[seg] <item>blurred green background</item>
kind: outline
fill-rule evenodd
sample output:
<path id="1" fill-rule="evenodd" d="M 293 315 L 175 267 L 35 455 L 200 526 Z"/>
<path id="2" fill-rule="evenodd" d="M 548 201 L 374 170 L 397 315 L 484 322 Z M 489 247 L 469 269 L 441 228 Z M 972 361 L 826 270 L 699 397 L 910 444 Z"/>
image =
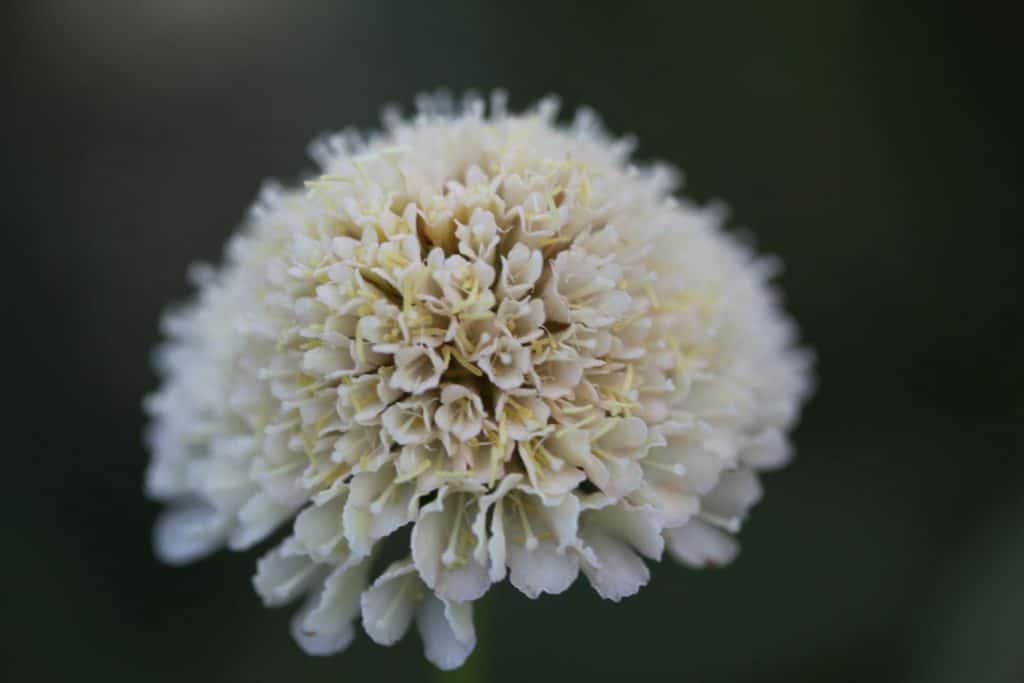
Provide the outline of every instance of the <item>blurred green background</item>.
<path id="1" fill-rule="evenodd" d="M 781 286 L 806 340 L 818 353 L 819 390 L 796 433 L 798 461 L 767 479 L 767 496 L 743 532 L 744 557 L 731 569 L 697 574 L 667 562 L 655 567 L 651 586 L 619 605 L 603 602 L 581 581 L 568 594 L 532 602 L 504 586 L 490 593 L 478 663 L 492 681 L 668 679 L 699 682 L 1024 681 L 1024 470 L 1022 461 L 1021 164 L 1019 32 L 1010 18 L 936 2 L 558 3 L 42 0 L 6 8 L 3 244 L 5 287 L 4 346 L 7 439 L 0 505 L 5 533 L 2 568 L 5 680 L 254 681 L 418 680 L 431 675 L 415 634 L 391 650 L 360 638 L 346 654 L 324 660 L 303 656 L 287 635 L 288 611 L 263 610 L 249 583 L 257 553 L 221 554 L 187 569 L 162 568 L 151 555 L 149 533 L 157 507 L 142 498 L 141 397 L 156 386 L 149 362 L 162 307 L 187 295 L 184 272 L 194 259 L 214 260 L 265 176 L 293 179 L 310 167 L 304 146 L 323 130 L 375 126 L 380 108 L 429 89 L 506 88 L 517 108 L 555 91 L 569 112 L 582 103 L 597 108 L 612 131 L 638 134 L 640 157 L 665 159 L 685 169 L 687 195 L 728 201 L 735 226 L 786 261 Z"/>

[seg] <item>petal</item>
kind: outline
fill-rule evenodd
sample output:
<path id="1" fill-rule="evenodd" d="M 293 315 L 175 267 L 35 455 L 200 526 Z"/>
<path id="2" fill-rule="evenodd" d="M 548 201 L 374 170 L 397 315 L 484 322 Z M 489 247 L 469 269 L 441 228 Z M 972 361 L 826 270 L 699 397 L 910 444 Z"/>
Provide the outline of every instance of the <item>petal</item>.
<path id="1" fill-rule="evenodd" d="M 411 541 L 412 557 L 419 575 L 426 584 L 431 587 L 436 584 L 440 557 L 446 543 L 445 529 L 450 523 L 451 511 L 444 510 L 444 500 L 448 493 L 448 488 L 441 488 L 433 501 L 421 509 L 419 518 L 412 529 Z"/>
<path id="2" fill-rule="evenodd" d="M 523 464 L 527 471 L 530 483 L 539 496 L 553 500 L 561 498 L 575 489 L 583 481 L 588 477 L 584 472 L 574 467 L 562 467 L 558 471 L 538 462 L 524 448 L 520 441 L 519 452 Z"/>
<path id="3" fill-rule="evenodd" d="M 275 529 L 293 514 L 294 507 L 281 505 L 271 500 L 269 496 L 261 492 L 253 496 L 241 509 L 238 514 L 240 525 L 233 530 L 229 538 L 229 547 L 233 550 L 245 550 L 262 541 L 272 534 Z"/>
<path id="4" fill-rule="evenodd" d="M 303 357 L 303 370 L 309 374 L 317 377 L 336 378 L 346 374 L 350 374 L 355 368 L 355 363 L 348 348 L 336 348 L 328 346 L 320 346 L 306 352 Z"/>
<path id="5" fill-rule="evenodd" d="M 625 457 L 616 457 L 608 459 L 602 463 L 608 473 L 608 478 L 603 486 L 592 480 L 601 490 L 614 498 L 621 498 L 630 494 L 640 486 L 643 480 L 643 470 L 638 463 Z"/>
<path id="6" fill-rule="evenodd" d="M 592 454 L 590 448 L 589 432 L 573 427 L 560 430 L 546 439 L 543 444 L 549 451 L 569 464 L 573 466 L 582 468 L 586 473 L 588 479 L 599 488 L 603 489 L 610 484 L 610 475 L 608 469 L 603 462 Z"/>
<path id="7" fill-rule="evenodd" d="M 188 461 L 181 458 L 167 456 L 161 446 L 153 444 L 148 444 L 154 454 L 153 459 L 148 465 L 145 475 L 145 491 L 147 496 L 155 500 L 162 501 L 170 500 L 177 496 L 186 494 L 189 490 L 187 481 Z"/>
<path id="8" fill-rule="evenodd" d="M 369 562 L 363 562 L 354 567 L 341 566 L 329 575 L 320 589 L 293 618 L 291 628 L 294 639 L 307 654 L 321 656 L 334 654 L 346 648 L 355 636 L 353 621 L 359 612 L 360 594 L 366 586 L 366 574 L 369 568 Z"/>
<path id="9" fill-rule="evenodd" d="M 642 463 L 649 461 L 662 463 L 671 467 L 682 465 L 682 480 L 681 491 L 702 495 L 714 487 L 725 464 L 723 459 L 700 443 L 695 443 L 685 438 L 669 438 L 666 446 L 652 449 Z"/>
<path id="10" fill-rule="evenodd" d="M 579 499 L 573 494 L 554 504 L 545 503 L 542 507 L 538 508 L 538 512 L 548 528 L 553 534 L 557 543 L 557 547 L 560 551 L 572 546 L 577 546 L 579 542 L 578 535 L 578 528 L 580 509 Z"/>
<path id="11" fill-rule="evenodd" d="M 661 515 L 668 526 L 677 526 L 687 523 L 700 509 L 700 500 L 699 496 L 684 494 L 662 481 L 645 481 L 638 490 L 631 494 L 629 500 L 636 503 L 641 503 L 653 506 Z"/>
<path id="12" fill-rule="evenodd" d="M 307 494 L 301 484 L 301 476 L 309 460 L 303 453 L 287 452 L 279 459 L 275 453 L 270 457 L 257 457 L 250 463 L 244 463 L 245 476 L 255 481 L 263 492 L 274 502 L 289 509 L 294 505 L 299 505 L 306 500 Z M 209 478 L 203 483 L 208 484 Z"/>
<path id="13" fill-rule="evenodd" d="M 750 508 L 761 499 L 763 491 L 757 474 L 747 468 L 723 472 L 717 486 L 702 499 L 701 515 L 707 519 L 723 526 L 731 532 L 738 531 Z"/>
<path id="14" fill-rule="evenodd" d="M 506 575 L 507 549 L 506 536 L 504 526 L 504 517 L 503 508 L 505 504 L 503 499 L 495 503 L 493 519 L 491 525 L 491 535 L 487 548 L 490 559 L 490 572 L 489 577 L 492 583 L 496 583 L 503 580 Z"/>
<path id="15" fill-rule="evenodd" d="M 462 563 L 449 567 L 442 566 L 434 590 L 439 596 L 449 600 L 460 601 L 468 601 L 475 600 L 484 595 L 490 586 L 489 572 L 487 568 L 478 564 L 475 560 L 469 559 Z"/>
<path id="16" fill-rule="evenodd" d="M 474 557 L 479 564 L 484 565 L 488 563 L 488 557 L 491 557 L 491 581 L 496 582 L 504 579 L 504 530 L 501 524 L 501 505 L 503 498 L 520 484 L 523 478 L 521 474 L 511 474 L 504 477 L 493 492 L 479 498 L 479 509 L 471 530 L 477 543 L 474 549 Z M 491 542 L 488 542 L 487 524 L 489 508 L 496 506 L 491 525 Z M 494 550 L 500 554 L 500 563 L 494 560 Z M 495 537 L 500 538 L 492 549 L 491 545 Z"/>
<path id="17" fill-rule="evenodd" d="M 490 584 L 487 568 L 474 560 L 472 551 L 463 540 L 463 533 L 472 537 L 472 524 L 467 518 L 475 511 L 469 510 L 463 495 L 447 493 L 446 489 L 442 489 L 435 500 L 423 509 L 413 529 L 411 542 L 414 562 L 421 578 L 439 597 L 459 602 L 477 599 L 485 593 Z"/>
<path id="18" fill-rule="evenodd" d="M 260 478 L 258 474 L 249 475 L 257 468 L 251 466 L 250 457 L 214 457 L 203 464 L 200 475 L 202 496 L 221 510 L 238 510 L 255 491 L 252 478 Z M 289 484 L 294 488 L 294 483 Z"/>
<path id="19" fill-rule="evenodd" d="M 357 474 L 350 483 L 351 492 L 344 508 L 343 520 L 345 536 L 353 550 L 361 554 L 368 554 L 376 541 L 411 521 L 410 506 L 415 490 L 413 485 L 394 485 L 395 473 L 390 467 L 378 471 Z"/>
<path id="20" fill-rule="evenodd" d="M 452 670 L 460 667 L 472 652 L 477 642 L 472 621 L 472 604 L 467 602 L 461 603 L 443 602 L 431 594 L 421 607 L 417 619 L 417 626 L 424 643 L 425 654 L 428 660 L 442 670 Z"/>
<path id="21" fill-rule="evenodd" d="M 287 542 L 263 556 L 257 564 L 257 572 L 253 579 L 254 587 L 263 600 L 265 606 L 272 607 L 284 605 L 302 595 L 309 587 L 322 579 L 329 567 L 317 564 L 307 555 L 299 554 L 285 554 Z"/>
<path id="22" fill-rule="evenodd" d="M 647 441 L 647 427 L 645 422 L 639 418 L 631 417 L 616 420 L 614 427 L 599 440 L 602 447 L 614 453 L 624 455 L 628 452 L 640 451 Z"/>
<path id="23" fill-rule="evenodd" d="M 586 522 L 589 527 L 598 527 L 603 531 L 626 543 L 650 559 L 660 560 L 664 549 L 664 541 L 662 537 L 663 524 L 657 512 L 651 507 L 634 507 L 625 502 L 620 504 L 603 508 L 588 513 Z"/>
<path id="24" fill-rule="evenodd" d="M 536 598 L 542 593 L 558 594 L 569 588 L 575 580 L 579 571 L 579 564 L 577 556 L 564 552 L 559 552 L 553 542 L 545 540 L 529 551 L 524 544 L 513 543 L 508 545 L 508 563 L 510 570 L 509 578 L 512 584 L 530 598 Z"/>
<path id="25" fill-rule="evenodd" d="M 393 405 L 384 412 L 382 418 L 382 424 L 386 432 L 400 445 L 418 444 L 429 441 L 434 430 L 432 420 L 435 409 L 434 404 L 437 399 L 428 395 L 414 398 Z"/>
<path id="26" fill-rule="evenodd" d="M 173 507 L 165 511 L 159 516 L 155 525 L 153 539 L 155 553 L 160 561 L 172 565 L 183 565 L 202 558 L 213 552 L 225 542 L 230 518 L 220 513 L 215 508 L 198 505 Z"/>
<path id="27" fill-rule="evenodd" d="M 712 566 L 723 566 L 732 562 L 739 553 L 739 545 L 732 536 L 700 520 L 696 519 L 682 526 L 667 530 L 664 534 L 670 554 L 681 563 L 694 568 L 702 568 Z"/>
<path id="28" fill-rule="evenodd" d="M 623 598 L 634 594 L 649 581 L 650 576 L 648 568 L 640 557 L 624 542 L 596 528 L 591 528 L 584 532 L 584 541 L 590 552 L 583 555 L 582 568 L 596 591 L 604 598 L 617 602 Z"/>
<path id="29" fill-rule="evenodd" d="M 416 575 L 415 567 L 411 561 L 405 560 L 391 565 L 360 598 L 363 626 L 370 638 L 380 645 L 390 646 L 399 641 L 407 631 L 412 620 L 417 604 L 418 594 L 425 590 L 421 582 Z"/>
<path id="30" fill-rule="evenodd" d="M 767 470 L 779 468 L 786 464 L 792 458 L 792 450 L 788 441 L 780 429 L 766 429 L 747 441 L 739 455 L 742 462 L 757 470 Z"/>
<path id="31" fill-rule="evenodd" d="M 390 379 L 391 387 L 416 395 L 438 386 L 440 378 L 448 364 L 432 349 L 421 346 L 414 346 L 401 348 L 394 356 L 394 360 L 396 369 Z"/>
<path id="32" fill-rule="evenodd" d="M 307 654 L 313 656 L 330 656 L 341 652 L 347 648 L 355 638 L 356 631 L 352 623 L 348 622 L 338 624 L 336 629 L 329 632 L 320 632 L 306 625 L 309 616 L 308 607 L 304 608 L 296 613 L 291 622 L 290 630 L 293 638 L 302 650 Z"/>
<path id="33" fill-rule="evenodd" d="M 349 546 L 344 537 L 342 522 L 342 514 L 346 497 L 342 495 L 331 499 L 321 505 L 310 505 L 297 516 L 294 526 L 294 533 L 296 538 L 313 558 L 322 562 L 343 563 L 351 556 Z"/>

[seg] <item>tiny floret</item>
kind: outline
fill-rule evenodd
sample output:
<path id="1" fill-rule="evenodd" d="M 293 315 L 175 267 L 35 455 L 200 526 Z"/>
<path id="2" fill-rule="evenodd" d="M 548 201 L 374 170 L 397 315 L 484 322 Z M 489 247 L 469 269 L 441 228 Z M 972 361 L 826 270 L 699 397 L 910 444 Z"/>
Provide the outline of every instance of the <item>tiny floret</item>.
<path id="1" fill-rule="evenodd" d="M 790 456 L 788 435 L 810 386 L 809 362 L 769 283 L 774 266 L 724 231 L 722 213 L 673 197 L 678 175 L 666 166 L 633 166 L 630 142 L 609 137 L 587 111 L 563 127 L 550 100 L 523 114 L 508 113 L 500 93 L 490 101 L 425 98 L 413 119 L 388 114 L 384 131 L 366 138 L 351 132 L 322 139 L 311 149 L 320 171 L 297 189 L 269 186 L 231 241 L 221 267 L 195 270 L 196 299 L 166 316 L 158 366 L 164 383 L 145 403 L 149 414 L 147 492 L 168 506 L 155 524 L 155 552 L 171 565 L 190 562 L 223 547 L 245 551 L 276 534 L 282 540 L 259 559 L 253 584 L 267 607 L 305 600 L 292 621 L 292 636 L 309 655 L 332 655 L 352 643 L 358 623 L 375 642 L 391 646 L 415 624 L 429 660 L 444 670 L 460 666 L 476 646 L 471 606 L 505 578 L 530 598 L 567 590 L 582 573 L 600 596 L 616 601 L 636 593 L 649 580 L 648 561 L 667 553 L 690 568 L 727 564 L 739 553 L 735 535 L 762 492 L 759 471 L 782 466 Z"/>

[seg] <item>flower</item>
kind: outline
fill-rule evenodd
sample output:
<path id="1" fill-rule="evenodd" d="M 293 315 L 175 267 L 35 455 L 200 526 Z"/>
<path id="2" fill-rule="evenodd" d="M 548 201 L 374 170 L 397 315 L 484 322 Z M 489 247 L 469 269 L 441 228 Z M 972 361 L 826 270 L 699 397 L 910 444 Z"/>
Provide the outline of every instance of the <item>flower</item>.
<path id="1" fill-rule="evenodd" d="M 787 436 L 809 387 L 809 363 L 769 284 L 773 266 L 723 231 L 721 213 L 672 198 L 677 175 L 665 166 L 634 167 L 630 142 L 609 138 L 586 111 L 569 127 L 558 126 L 550 99 L 524 115 L 509 114 L 499 93 L 489 109 L 472 97 L 459 109 L 442 97 L 425 99 L 413 120 L 388 115 L 384 132 L 365 139 L 351 132 L 321 140 L 313 150 L 322 172 L 298 191 L 269 186 L 242 228 L 230 239 L 223 267 L 196 269 L 197 298 L 166 317 L 158 363 L 164 383 L 146 404 L 150 417 L 147 492 L 170 505 L 155 525 L 155 551 L 170 564 L 190 562 L 223 546 L 244 550 L 287 528 L 285 539 L 259 561 L 253 585 L 268 607 L 307 597 L 292 623 L 295 640 L 311 655 L 333 654 L 350 644 L 358 620 L 372 640 L 390 646 L 416 622 L 430 660 L 441 668 L 459 667 L 475 646 L 471 604 L 505 577 L 530 598 L 566 590 L 582 572 L 601 596 L 615 601 L 636 593 L 650 578 L 645 561 L 668 553 L 692 568 L 727 563 L 738 553 L 734 535 L 762 493 L 758 472 L 784 464 L 790 455 Z M 387 544 L 398 560 L 384 569 L 376 565 Z"/>

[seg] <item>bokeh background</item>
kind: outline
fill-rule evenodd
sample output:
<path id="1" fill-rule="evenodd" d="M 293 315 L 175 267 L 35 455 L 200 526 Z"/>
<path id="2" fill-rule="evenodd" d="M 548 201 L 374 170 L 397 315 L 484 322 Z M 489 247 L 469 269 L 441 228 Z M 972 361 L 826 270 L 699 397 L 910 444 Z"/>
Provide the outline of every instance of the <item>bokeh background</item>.
<path id="1" fill-rule="evenodd" d="M 735 229 L 752 231 L 760 248 L 784 258 L 782 289 L 807 343 L 818 352 L 819 389 L 796 434 L 798 461 L 766 481 L 768 494 L 743 532 L 744 556 L 729 569 L 696 574 L 667 562 L 655 567 L 651 586 L 619 605 L 600 601 L 582 581 L 565 595 L 533 602 L 504 587 L 490 593 L 474 667 L 489 681 L 670 680 L 709 682 L 1024 682 L 1024 466 L 1022 462 L 1021 155 L 1017 25 L 1005 17 L 937 2 L 574 3 L 209 0 L 36 0 L 4 9 L 4 196 L 3 203 L 5 466 L 0 479 L 4 643 L 0 669 L 6 680 L 241 681 L 424 680 L 432 676 L 415 634 L 391 650 L 360 638 L 346 654 L 324 660 L 303 656 L 287 635 L 288 612 L 262 609 L 249 583 L 257 553 L 222 554 L 185 569 L 162 568 L 151 555 L 149 533 L 157 508 L 142 497 L 141 397 L 156 386 L 149 360 L 163 307 L 188 295 L 183 274 L 192 260 L 214 260 L 266 176 L 292 180 L 311 167 L 305 144 L 323 130 L 374 126 L 383 104 L 406 105 L 422 90 L 505 87 L 517 107 L 558 92 L 568 112 L 585 103 L 597 109 L 613 131 L 637 134 L 640 158 L 661 158 L 684 168 L 690 197 L 728 201 Z"/>

